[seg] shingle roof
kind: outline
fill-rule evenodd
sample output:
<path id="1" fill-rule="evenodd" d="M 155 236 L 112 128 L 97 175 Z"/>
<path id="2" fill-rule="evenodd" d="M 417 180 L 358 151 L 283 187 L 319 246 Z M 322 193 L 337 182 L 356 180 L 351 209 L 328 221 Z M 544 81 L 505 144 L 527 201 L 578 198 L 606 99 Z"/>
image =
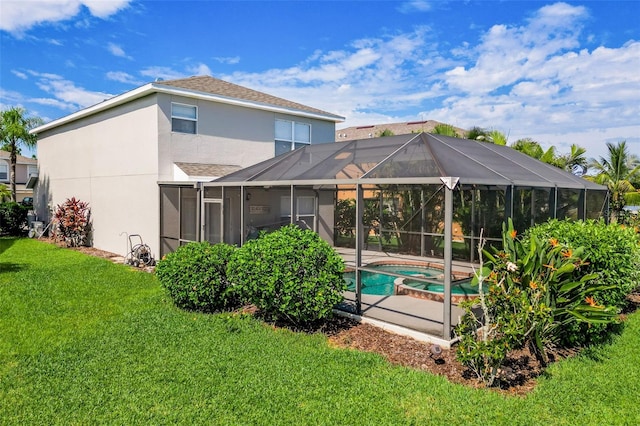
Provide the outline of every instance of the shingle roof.
<path id="1" fill-rule="evenodd" d="M 37 159 L 26 157 L 18 154 L 17 159 L 17 164 L 33 164 L 33 165 L 37 164 Z M 2 150 L 0 150 L 0 159 L 6 160 L 9 161 L 10 159 L 10 153 L 6 151 Z"/>
<path id="2" fill-rule="evenodd" d="M 202 176 L 221 177 L 234 172 L 240 170 L 242 166 L 233 165 L 211 164 L 195 163 L 175 162 L 176 165 L 189 176 Z"/>
<path id="3" fill-rule="evenodd" d="M 343 117 L 321 110 L 254 90 L 209 76 L 194 76 L 188 78 L 164 81 L 158 81 L 154 83 L 157 87 L 161 85 L 185 89 L 193 91 L 212 94 L 229 98 L 249 101 L 267 105 L 275 106 L 317 114 L 331 116 L 342 121 Z"/>
<path id="4" fill-rule="evenodd" d="M 315 118 L 322 120 L 337 122 L 344 122 L 344 117 L 291 101 L 280 98 L 208 76 L 195 76 L 190 78 L 154 82 L 146 84 L 130 91 L 113 97 L 101 102 L 50 122 L 31 130 L 30 133 L 37 134 L 94 114 L 119 106 L 154 93 L 165 93 L 203 99 L 210 101 L 240 105 L 246 107 Z"/>

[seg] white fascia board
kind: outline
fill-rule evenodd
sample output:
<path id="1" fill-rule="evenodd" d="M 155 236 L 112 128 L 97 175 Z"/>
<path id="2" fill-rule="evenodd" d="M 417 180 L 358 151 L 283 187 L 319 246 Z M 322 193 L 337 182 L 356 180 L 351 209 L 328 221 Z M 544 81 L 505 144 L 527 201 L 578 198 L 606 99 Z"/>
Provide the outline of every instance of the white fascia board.
<path id="1" fill-rule="evenodd" d="M 42 132 L 80 119 L 126 103 L 131 101 L 148 95 L 156 91 L 151 83 L 116 96 L 99 103 L 63 117 L 52 121 L 48 123 L 30 130 L 30 134 L 37 134 Z"/>
<path id="2" fill-rule="evenodd" d="M 225 97 L 223 96 L 160 85 L 153 83 L 148 84 L 104 101 L 30 130 L 30 134 L 37 134 L 42 132 L 118 106 L 153 93 L 161 93 L 192 98 L 262 110 L 287 114 L 328 121 L 338 122 L 342 122 L 346 119 L 340 116 L 315 113 L 243 100 Z"/>

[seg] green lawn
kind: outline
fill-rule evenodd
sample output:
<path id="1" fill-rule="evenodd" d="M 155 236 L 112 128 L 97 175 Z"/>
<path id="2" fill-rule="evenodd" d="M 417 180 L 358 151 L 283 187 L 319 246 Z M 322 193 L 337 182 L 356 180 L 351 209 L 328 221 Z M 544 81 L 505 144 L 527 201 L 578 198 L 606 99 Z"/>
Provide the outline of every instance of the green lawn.
<path id="1" fill-rule="evenodd" d="M 448 383 L 444 378 L 391 365 L 377 355 L 330 348 L 322 335 L 305 335 L 272 328 L 246 316 L 189 314 L 173 308 L 153 275 L 31 240 L 0 239 L 0 424 L 250 424 L 271 425 L 290 424 L 391 425 L 414 424 L 522 424 L 585 425 L 640 424 L 640 314 L 630 315 L 625 331 L 608 346 L 551 367 L 534 392 L 526 397 L 507 397 L 486 389 L 475 390 Z"/>

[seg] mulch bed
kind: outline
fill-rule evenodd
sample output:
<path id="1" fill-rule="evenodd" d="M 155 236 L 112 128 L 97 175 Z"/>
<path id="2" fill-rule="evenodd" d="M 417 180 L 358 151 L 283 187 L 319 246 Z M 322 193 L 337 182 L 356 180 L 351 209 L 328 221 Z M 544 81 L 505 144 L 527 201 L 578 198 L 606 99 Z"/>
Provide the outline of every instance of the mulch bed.
<path id="1" fill-rule="evenodd" d="M 376 353 L 387 359 L 390 363 L 428 372 L 446 377 L 450 382 L 462 384 L 474 388 L 484 388 L 483 383 L 478 380 L 473 373 L 456 360 L 455 349 L 441 349 L 441 354 L 437 357 L 432 356 L 431 344 L 418 341 L 412 338 L 392 333 L 375 326 L 343 317 L 337 316 L 330 320 L 301 328 L 282 323 L 271 323 L 276 327 L 287 328 L 297 332 L 322 333 L 328 336 L 329 342 L 333 347 L 346 348 Z M 544 369 L 527 348 L 510 352 L 507 358 L 497 386 L 492 390 L 511 395 L 525 395 L 535 388 L 539 376 L 544 373 Z M 89 255 L 121 262 L 123 256 L 90 247 L 78 247 L 72 249 Z M 553 362 L 578 354 L 578 349 L 549 353 L 549 359 Z M 640 307 L 640 292 L 629 295 L 630 307 L 625 313 L 633 312 Z M 254 308 L 246 307 L 242 312 L 260 315 Z M 150 268 L 138 268 L 150 271 L 154 269 Z M 55 244 L 53 240 L 48 241 Z"/>

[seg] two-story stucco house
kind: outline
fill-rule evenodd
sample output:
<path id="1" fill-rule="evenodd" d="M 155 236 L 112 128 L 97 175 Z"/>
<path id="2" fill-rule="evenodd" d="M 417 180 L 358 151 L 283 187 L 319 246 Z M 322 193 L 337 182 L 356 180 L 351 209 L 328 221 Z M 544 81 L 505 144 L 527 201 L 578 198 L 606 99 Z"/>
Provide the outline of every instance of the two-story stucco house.
<path id="1" fill-rule="evenodd" d="M 183 79 L 153 82 L 41 126 L 31 132 L 38 134 L 38 149 L 39 177 L 34 198 L 38 217 L 46 222 L 51 219 L 51 210 L 71 196 L 90 203 L 93 228 L 93 246 L 117 253 L 126 253 L 126 234 L 140 234 L 155 253 L 160 253 L 160 197 L 159 182 L 194 181 L 192 187 L 197 188 L 197 181 L 210 181 L 231 172 L 307 144 L 330 143 L 335 141 L 335 123 L 345 120 L 340 116 L 207 76 L 197 76 Z"/>
<path id="2" fill-rule="evenodd" d="M 15 178 L 16 186 L 16 201 L 20 202 L 26 197 L 33 197 L 33 190 L 31 186 L 29 180 L 37 176 L 38 172 L 37 165 L 37 160 L 33 158 L 29 158 L 18 154 L 16 160 L 16 174 Z M 3 184 L 10 188 L 10 174 L 11 170 L 10 161 L 10 152 L 0 150 L 0 184 Z"/>

